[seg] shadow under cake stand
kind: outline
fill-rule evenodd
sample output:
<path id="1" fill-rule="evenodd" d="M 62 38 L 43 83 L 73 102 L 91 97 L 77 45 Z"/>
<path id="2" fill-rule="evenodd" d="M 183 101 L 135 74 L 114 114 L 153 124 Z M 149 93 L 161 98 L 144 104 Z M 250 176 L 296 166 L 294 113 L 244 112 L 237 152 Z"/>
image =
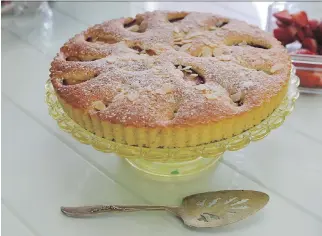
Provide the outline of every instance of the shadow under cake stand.
<path id="1" fill-rule="evenodd" d="M 96 150 L 107 153 L 114 153 L 121 157 L 125 158 L 130 165 L 141 172 L 158 177 L 162 177 L 162 179 L 176 179 L 190 175 L 196 174 L 215 166 L 223 155 L 226 150 L 235 151 L 245 147 L 252 141 L 257 141 L 262 139 L 269 134 L 270 131 L 282 125 L 287 115 L 291 113 L 294 107 L 295 101 L 299 95 L 298 88 L 299 84 L 299 80 L 295 73 L 294 68 L 291 69 L 291 77 L 287 94 L 280 105 L 270 116 L 254 127 L 234 137 L 220 141 L 193 147 L 177 148 L 151 148 L 132 146 L 115 142 L 99 137 L 83 128 L 71 119 L 63 110 L 56 96 L 50 81 L 48 80 L 45 87 L 46 93 L 46 102 L 48 105 L 49 113 L 57 122 L 59 127 L 64 131 L 69 133 L 81 143 L 92 145 Z"/>

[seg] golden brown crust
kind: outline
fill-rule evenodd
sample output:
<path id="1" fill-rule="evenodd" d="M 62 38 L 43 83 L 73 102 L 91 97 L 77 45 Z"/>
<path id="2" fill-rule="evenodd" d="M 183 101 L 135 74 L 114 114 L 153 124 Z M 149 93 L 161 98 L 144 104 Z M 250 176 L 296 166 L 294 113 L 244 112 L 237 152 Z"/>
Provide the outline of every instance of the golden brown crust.
<path id="1" fill-rule="evenodd" d="M 60 99 L 71 106 L 85 111 L 90 115 L 113 124 L 138 127 L 179 127 L 210 123 L 239 116 L 261 105 L 277 95 L 288 81 L 291 64 L 289 57 L 283 46 L 272 36 L 256 27 L 240 21 L 206 13 L 157 11 L 137 15 L 135 19 L 129 18 L 108 21 L 92 27 L 73 38 L 62 47 L 59 53 L 52 63 L 51 72 L 51 81 Z"/>

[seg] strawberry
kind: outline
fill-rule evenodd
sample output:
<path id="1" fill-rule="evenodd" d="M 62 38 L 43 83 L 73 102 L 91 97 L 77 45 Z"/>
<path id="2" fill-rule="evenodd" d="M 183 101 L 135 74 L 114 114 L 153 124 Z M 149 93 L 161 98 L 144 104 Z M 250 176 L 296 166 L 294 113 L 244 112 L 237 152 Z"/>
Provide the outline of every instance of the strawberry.
<path id="1" fill-rule="evenodd" d="M 310 27 L 312 31 L 315 31 L 319 25 L 319 21 L 313 19 L 308 21 Z"/>
<path id="2" fill-rule="evenodd" d="M 320 46 L 318 50 L 318 54 L 321 55 L 322 55 L 322 46 Z"/>
<path id="3" fill-rule="evenodd" d="M 300 79 L 300 86 L 303 87 L 313 88 L 316 87 L 321 87 L 322 89 L 322 72 L 311 71 L 309 70 L 304 70 L 297 68 L 296 69 L 296 74 Z"/>
<path id="4" fill-rule="evenodd" d="M 322 45 L 322 20 L 314 32 L 315 38 L 320 45 Z"/>
<path id="5" fill-rule="evenodd" d="M 296 74 L 300 79 L 300 85 L 303 87 L 318 87 L 322 86 L 322 73 L 320 72 L 309 71 L 303 70 L 298 70 L 297 69 Z"/>
<path id="6" fill-rule="evenodd" d="M 287 25 L 290 25 L 291 24 L 293 20 L 292 17 L 287 10 L 282 10 L 284 11 L 277 12 L 272 15 L 279 20 L 281 22 Z"/>
<path id="7" fill-rule="evenodd" d="M 300 28 L 298 28 L 297 31 L 296 37 L 298 41 L 302 43 L 305 37 L 305 35 L 302 29 Z"/>
<path id="8" fill-rule="evenodd" d="M 295 14 L 292 14 L 292 17 L 295 24 L 299 26 L 304 27 L 308 24 L 308 19 L 307 14 L 303 11 L 301 11 Z"/>
<path id="9" fill-rule="evenodd" d="M 285 28 L 275 28 L 273 32 L 275 38 L 281 42 L 284 45 L 294 42 L 295 38 L 294 37 L 294 33 L 296 33 L 292 27 L 291 29 Z"/>
<path id="10" fill-rule="evenodd" d="M 322 32 L 320 31 L 316 31 L 315 34 L 315 38 L 317 42 L 321 45 L 322 45 Z"/>
<path id="11" fill-rule="evenodd" d="M 307 49 L 315 53 L 317 53 L 317 43 L 315 39 L 311 38 L 305 38 L 302 43 L 302 47 Z"/>
<path id="12" fill-rule="evenodd" d="M 282 22 L 278 20 L 276 20 L 276 25 L 279 27 L 284 28 L 288 26 Z"/>
<path id="13" fill-rule="evenodd" d="M 313 34 L 312 30 L 309 25 L 306 25 L 303 29 L 303 30 L 305 37 L 309 37 L 313 38 Z"/>
<path id="14" fill-rule="evenodd" d="M 321 87 L 322 89 L 322 73 L 320 72 L 316 72 L 315 71 L 314 76 L 318 76 L 319 77 L 319 81 L 317 81 L 316 85 L 317 87 Z"/>
<path id="15" fill-rule="evenodd" d="M 315 87 L 315 82 L 314 78 L 312 81 L 311 77 L 311 73 L 313 72 L 308 71 L 298 70 L 297 69 L 296 74 L 300 79 L 300 86 L 303 87 L 308 87 L 310 88 Z"/>
<path id="16" fill-rule="evenodd" d="M 297 50 L 293 53 L 298 54 L 312 55 L 316 55 L 317 54 L 307 49 L 304 49 L 302 48 Z"/>
<path id="17" fill-rule="evenodd" d="M 318 50 L 318 54 L 321 55 L 322 55 L 322 46 L 320 46 Z"/>
<path id="18" fill-rule="evenodd" d="M 297 32 L 297 31 L 296 27 L 295 27 L 291 25 L 292 26 L 288 26 L 286 29 L 289 35 L 295 40 L 295 36 Z"/>

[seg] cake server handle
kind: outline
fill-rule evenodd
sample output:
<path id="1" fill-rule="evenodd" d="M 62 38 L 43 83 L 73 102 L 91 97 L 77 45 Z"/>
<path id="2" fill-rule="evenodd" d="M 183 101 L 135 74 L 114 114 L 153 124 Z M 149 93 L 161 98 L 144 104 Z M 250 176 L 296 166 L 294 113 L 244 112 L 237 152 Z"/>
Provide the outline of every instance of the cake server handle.
<path id="1" fill-rule="evenodd" d="M 95 205 L 91 206 L 71 207 L 61 207 L 61 212 L 65 215 L 71 217 L 87 217 L 113 212 L 130 212 L 146 210 L 150 211 L 153 210 L 161 210 L 168 211 L 174 213 L 176 213 L 176 209 L 180 208 L 178 207 L 159 206 L 139 205 L 130 205 L 126 206 L 114 205 Z"/>

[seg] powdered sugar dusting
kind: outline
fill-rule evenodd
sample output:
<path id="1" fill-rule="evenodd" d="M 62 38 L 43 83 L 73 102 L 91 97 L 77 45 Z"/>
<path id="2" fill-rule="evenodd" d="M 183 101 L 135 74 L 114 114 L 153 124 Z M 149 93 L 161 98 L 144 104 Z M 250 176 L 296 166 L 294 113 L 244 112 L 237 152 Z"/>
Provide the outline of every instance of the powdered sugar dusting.
<path id="1" fill-rule="evenodd" d="M 95 111 L 103 120 L 128 125 L 153 127 L 158 126 L 188 125 L 194 123 L 206 123 L 230 117 L 259 105 L 266 99 L 278 93 L 282 85 L 286 83 L 288 79 L 290 64 L 287 54 L 281 45 L 271 36 L 243 22 L 211 14 L 193 12 L 189 13 L 157 11 L 137 15 L 134 24 L 128 27 L 124 27 L 124 19 L 107 21 L 100 25 L 95 26 L 76 36 L 63 46 L 60 53 L 52 62 L 51 73 L 52 82 L 59 96 L 73 106 Z M 270 45 L 269 49 L 263 49 L 250 46 L 250 40 L 256 44 Z M 242 106 L 236 106 L 233 102 L 242 96 L 244 100 Z M 169 15 L 180 18 L 178 21 L 168 20 Z M 250 99 L 254 95 L 258 99 Z"/>

